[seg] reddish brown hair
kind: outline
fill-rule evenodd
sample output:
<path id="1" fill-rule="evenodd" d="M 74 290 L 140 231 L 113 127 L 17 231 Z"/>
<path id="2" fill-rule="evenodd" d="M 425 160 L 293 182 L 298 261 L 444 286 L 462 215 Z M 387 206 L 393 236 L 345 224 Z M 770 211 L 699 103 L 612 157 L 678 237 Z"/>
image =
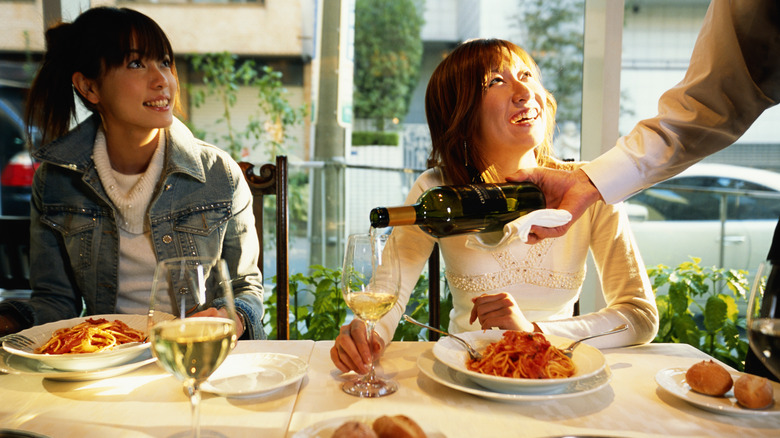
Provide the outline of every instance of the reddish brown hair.
<path id="1" fill-rule="evenodd" d="M 511 42 L 498 39 L 475 39 L 463 43 L 454 49 L 436 68 L 428 84 L 425 99 L 425 109 L 432 140 L 432 149 L 428 165 L 441 167 L 449 184 L 463 184 L 471 182 L 473 175 L 466 166 L 467 161 L 480 175 L 490 167 L 475 150 L 471 135 L 479 129 L 478 115 L 490 72 L 498 67 L 500 71 L 508 63 L 512 62 L 512 54 L 517 55 L 537 79 L 541 77 L 538 65 L 526 51 Z M 542 166 L 552 163 L 552 141 L 557 104 L 552 94 L 546 91 L 545 109 L 547 115 L 546 140 L 535 149 L 537 163 Z"/>

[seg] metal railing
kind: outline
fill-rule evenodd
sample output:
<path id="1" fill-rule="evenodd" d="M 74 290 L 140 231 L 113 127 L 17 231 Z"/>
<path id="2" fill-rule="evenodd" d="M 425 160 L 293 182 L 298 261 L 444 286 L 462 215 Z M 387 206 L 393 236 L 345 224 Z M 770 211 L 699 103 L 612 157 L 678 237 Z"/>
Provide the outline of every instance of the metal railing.
<path id="1" fill-rule="evenodd" d="M 328 214 L 325 208 L 333 206 L 322 202 L 320 211 L 311 211 L 312 201 L 308 200 L 304 218 L 294 217 L 298 212 L 294 210 L 290 212 L 291 222 L 297 223 L 297 228 L 291 229 L 291 238 L 294 246 L 291 250 L 291 272 L 301 272 L 309 267 L 312 259 L 325 260 L 325 246 L 335 246 L 333 253 L 341 254 L 345 237 L 352 233 L 367 232 L 369 227 L 368 216 L 370 209 L 379 206 L 402 205 L 415 180 L 425 169 L 412 167 L 353 164 L 341 159 L 326 161 L 290 162 L 291 185 L 296 180 L 295 174 L 306 173 L 307 183 L 297 188 L 291 186 L 291 196 L 296 196 L 293 192 L 298 189 L 306 197 L 320 196 L 324 198 L 327 194 L 322 190 L 328 175 L 337 175 L 339 182 L 340 199 L 334 202 L 342 202 L 341 213 L 324 221 L 317 221 L 321 226 L 315 230 L 313 217 L 325 218 Z M 766 191 L 680 186 L 670 186 L 661 184 L 646 190 L 662 189 L 680 193 L 699 193 L 719 199 L 718 218 L 720 226 L 718 266 L 724 267 L 727 242 L 726 224 L 733 220 L 734 210 L 729 218 L 729 205 L 741 205 L 733 199 L 745 198 L 776 200 L 780 212 L 780 193 Z M 336 267 L 340 260 L 327 260 L 329 267 Z M 312 257 L 311 247 L 317 248 L 316 257 Z M 320 192 L 312 193 L 313 187 L 320 187 Z M 767 234 L 766 241 L 771 240 L 772 236 Z M 334 172 L 323 172 L 327 168 Z"/>

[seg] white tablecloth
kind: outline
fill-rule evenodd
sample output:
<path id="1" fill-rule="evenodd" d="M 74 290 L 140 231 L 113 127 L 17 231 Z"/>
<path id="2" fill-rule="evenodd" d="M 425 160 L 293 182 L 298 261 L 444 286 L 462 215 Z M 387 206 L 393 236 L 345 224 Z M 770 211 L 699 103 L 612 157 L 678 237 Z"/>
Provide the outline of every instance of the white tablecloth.
<path id="1" fill-rule="evenodd" d="M 613 374 L 611 384 L 591 394 L 560 400 L 528 403 L 494 401 L 464 393 L 439 384 L 418 371 L 418 356 L 431 354 L 433 343 L 419 342 L 392 343 L 381 361 L 380 374 L 393 377 L 401 385 L 397 394 L 377 399 L 361 399 L 341 393 L 340 384 L 344 379 L 331 363 L 329 353 L 333 341 L 241 341 L 233 353 L 274 352 L 297 355 L 309 363 L 308 374 L 301 382 L 260 397 L 241 399 L 204 394 L 201 409 L 201 422 L 205 430 L 217 430 L 225 437 L 291 437 L 311 430 L 322 424 L 339 424 L 349 418 L 357 417 L 370 419 L 382 415 L 404 414 L 419 422 L 432 438 L 451 437 L 549 437 L 565 435 L 595 435 L 619 437 L 780 437 L 780 417 L 740 417 L 717 414 L 702 410 L 668 394 L 654 382 L 656 372 L 667 367 L 686 367 L 708 357 L 690 346 L 678 344 L 656 344 L 603 351 Z M 81 382 L 60 382 L 27 375 L 0 375 L 0 428 L 14 428 L 33 431 L 53 437 L 167 437 L 188 429 L 190 418 L 189 404 L 179 382 L 154 363 L 130 373 L 104 380 Z"/>
<path id="2" fill-rule="evenodd" d="M 333 342 L 318 342 L 312 352 L 308 384 L 301 388 L 288 435 L 311 426 L 353 417 L 404 414 L 418 421 L 425 430 L 438 436 L 455 437 L 548 437 L 564 435 L 590 435 L 624 437 L 669 436 L 704 437 L 780 437 L 780 418 L 736 417 L 710 413 L 675 398 L 657 386 L 654 378 L 657 371 L 670 367 L 688 367 L 708 356 L 686 344 L 656 344 L 603 351 L 613 375 L 609 386 L 586 396 L 543 402 L 513 402 L 495 401 L 464 393 L 444 386 L 418 372 L 417 361 L 419 355 L 430 354 L 433 343 L 392 343 L 382 359 L 381 375 L 390 376 L 401 384 L 397 394 L 377 399 L 360 399 L 342 393 L 339 386 L 341 377 L 330 361 L 328 352 Z"/>
<path id="3" fill-rule="evenodd" d="M 63 382 L 24 375 L 0 375 L 0 428 L 19 429 L 33 431 L 55 438 L 71 438 L 167 437 L 178 432 L 187 431 L 190 426 L 190 404 L 180 382 L 156 364 L 152 363 L 130 373 L 102 380 L 79 382 Z M 278 438 L 284 437 L 297 397 L 299 382 L 264 396 L 247 399 L 229 398 L 203 393 L 201 408 L 201 423 L 203 428 L 217 431 L 226 437 Z M 241 341 L 231 354 L 247 352 L 274 352 L 295 355 L 307 362 L 314 345 L 314 341 Z"/>

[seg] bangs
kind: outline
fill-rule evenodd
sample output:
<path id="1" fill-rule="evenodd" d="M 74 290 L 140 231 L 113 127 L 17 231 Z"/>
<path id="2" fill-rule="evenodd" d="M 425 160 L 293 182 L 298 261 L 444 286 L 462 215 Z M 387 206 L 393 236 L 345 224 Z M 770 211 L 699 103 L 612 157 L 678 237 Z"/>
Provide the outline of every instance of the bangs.
<path id="1" fill-rule="evenodd" d="M 489 40 L 491 44 L 485 48 L 483 55 L 485 62 L 484 69 L 483 88 L 487 87 L 487 81 L 493 71 L 502 71 L 505 69 L 513 67 L 515 63 L 515 56 L 537 77 L 541 82 L 541 75 L 537 64 L 529 54 L 518 46 L 508 41 L 500 40 Z"/>
<path id="2" fill-rule="evenodd" d="M 125 64 L 128 58 L 137 57 L 160 60 L 168 57 L 173 64 L 174 56 L 170 42 L 161 28 L 153 21 L 147 17 L 129 10 L 123 9 L 123 19 L 114 24 L 115 28 L 104 42 L 102 49 L 104 62 L 107 69 L 115 68 Z"/>

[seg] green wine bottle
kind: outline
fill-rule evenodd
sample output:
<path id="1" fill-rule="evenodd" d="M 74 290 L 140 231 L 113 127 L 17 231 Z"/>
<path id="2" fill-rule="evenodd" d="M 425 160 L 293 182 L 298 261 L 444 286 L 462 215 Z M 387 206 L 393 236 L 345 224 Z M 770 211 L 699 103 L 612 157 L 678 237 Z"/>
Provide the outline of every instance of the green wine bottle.
<path id="1" fill-rule="evenodd" d="M 502 230 L 505 224 L 532 211 L 545 208 L 545 196 L 535 184 L 527 182 L 513 183 L 456 185 L 433 187 L 421 195 L 416 205 L 374 208 L 370 213 L 371 227 L 378 228 L 392 226 L 417 225 L 424 231 L 436 237 L 444 237 L 468 233 L 488 232 Z"/>

